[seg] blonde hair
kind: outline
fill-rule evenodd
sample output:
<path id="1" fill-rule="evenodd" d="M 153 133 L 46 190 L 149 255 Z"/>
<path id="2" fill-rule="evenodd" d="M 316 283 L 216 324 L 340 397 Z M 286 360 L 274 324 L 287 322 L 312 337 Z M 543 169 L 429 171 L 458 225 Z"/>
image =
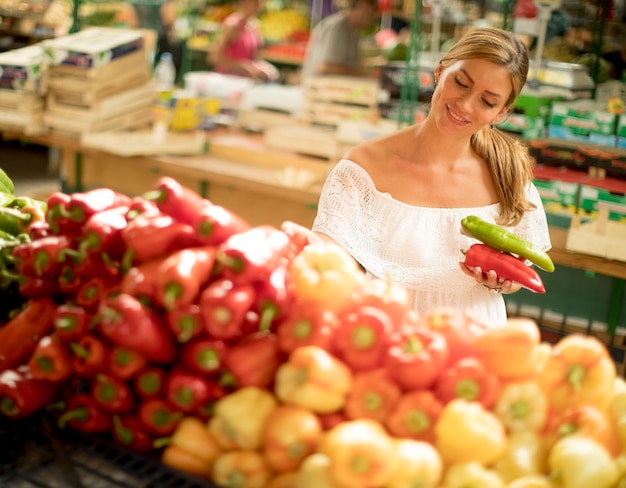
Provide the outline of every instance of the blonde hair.
<path id="1" fill-rule="evenodd" d="M 497 223 L 504 225 L 515 225 L 520 221 L 524 213 L 537 207 L 526 199 L 526 189 L 533 179 L 533 162 L 526 147 L 520 141 L 497 129 L 487 126 L 472 136 L 471 145 L 475 152 L 487 162 L 491 173 L 498 201 L 502 210 Z M 500 29 L 492 28 L 476 28 L 471 30 L 444 54 L 440 62 L 443 69 L 458 60 L 477 59 L 486 60 L 507 68 L 510 76 L 512 88 L 511 93 L 505 104 L 509 111 L 526 82 L 529 64 L 527 47 L 514 34 Z"/>

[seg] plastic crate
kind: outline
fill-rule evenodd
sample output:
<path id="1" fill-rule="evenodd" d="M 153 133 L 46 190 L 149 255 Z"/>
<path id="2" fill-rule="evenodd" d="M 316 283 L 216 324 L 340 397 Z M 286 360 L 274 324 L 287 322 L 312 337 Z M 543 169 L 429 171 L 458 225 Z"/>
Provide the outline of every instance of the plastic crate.
<path id="1" fill-rule="evenodd" d="M 97 436 L 87 436 L 71 429 L 58 429 L 46 415 L 42 414 L 14 422 L 0 416 L 0 488 L 219 488 L 215 484 L 191 476 L 162 464 L 156 456 L 143 455 L 133 452 Z"/>

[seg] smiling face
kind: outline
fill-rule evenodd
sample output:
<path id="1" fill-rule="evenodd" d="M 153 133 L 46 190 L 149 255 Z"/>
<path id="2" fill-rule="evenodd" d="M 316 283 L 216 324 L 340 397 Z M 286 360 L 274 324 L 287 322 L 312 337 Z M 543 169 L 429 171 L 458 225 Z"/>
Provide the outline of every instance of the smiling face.
<path id="1" fill-rule="evenodd" d="M 430 110 L 440 131 L 449 136 L 470 136 L 486 125 L 497 122 L 507 113 L 508 105 L 513 89 L 510 75 L 507 68 L 490 61 L 476 58 L 455 61 L 444 69 L 440 64 L 435 73 L 438 84 L 433 96 Z"/>

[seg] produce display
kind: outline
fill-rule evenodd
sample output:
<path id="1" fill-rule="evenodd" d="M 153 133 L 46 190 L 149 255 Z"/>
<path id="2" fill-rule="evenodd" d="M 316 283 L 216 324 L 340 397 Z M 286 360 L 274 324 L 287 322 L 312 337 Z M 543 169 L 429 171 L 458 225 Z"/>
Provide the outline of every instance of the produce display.
<path id="1" fill-rule="evenodd" d="M 56 191 L 41 203 L 42 219 L 20 220 L 16 241 L 3 247 L 4 276 L 18 283 L 21 299 L 0 327 L 0 413 L 10 419 L 23 419 L 43 410 L 62 427 L 102 437 L 131 450 L 153 456 L 169 466 L 228 488 L 626 488 L 626 382 L 618 375 L 607 349 L 596 337 L 572 334 L 554 344 L 542 343 L 536 321 L 516 317 L 497 327 L 472 313 L 440 308 L 419 316 L 411 310 L 409 292 L 383 280 L 367 279 L 354 260 L 336 244 L 309 240 L 309 231 L 290 221 L 279 226 L 251 225 L 241 217 L 165 176 L 139 197 L 129 197 L 104 187 L 70 194 Z M 527 246 L 496 250 L 482 242 L 505 263 L 515 253 L 549 268 L 547 260 Z M 483 223 L 475 222 L 468 232 L 484 232 Z M 521 285 L 538 287 L 532 280 Z M 15 198 L 6 186 L 7 199 Z"/>

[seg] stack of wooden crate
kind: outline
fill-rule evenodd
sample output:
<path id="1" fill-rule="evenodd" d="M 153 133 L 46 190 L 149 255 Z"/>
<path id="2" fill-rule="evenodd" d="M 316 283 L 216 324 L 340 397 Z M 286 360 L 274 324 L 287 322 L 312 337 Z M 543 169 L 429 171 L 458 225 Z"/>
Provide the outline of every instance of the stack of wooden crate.
<path id="1" fill-rule="evenodd" d="M 148 125 L 152 119 L 155 90 L 144 42 L 144 32 L 137 30 L 106 28 L 91 28 L 77 33 L 41 42 L 50 60 L 46 78 L 46 97 L 47 105 L 44 122 L 50 132 L 73 137 L 81 137 L 86 134 L 115 130 L 139 128 Z"/>
<path id="2" fill-rule="evenodd" d="M 46 65 L 44 53 L 40 46 L 34 45 L 5 52 L 0 54 L 0 130 L 16 131 L 31 135 L 39 135 L 46 130 L 43 122 L 45 106 L 42 84 L 42 75 L 45 71 Z"/>

